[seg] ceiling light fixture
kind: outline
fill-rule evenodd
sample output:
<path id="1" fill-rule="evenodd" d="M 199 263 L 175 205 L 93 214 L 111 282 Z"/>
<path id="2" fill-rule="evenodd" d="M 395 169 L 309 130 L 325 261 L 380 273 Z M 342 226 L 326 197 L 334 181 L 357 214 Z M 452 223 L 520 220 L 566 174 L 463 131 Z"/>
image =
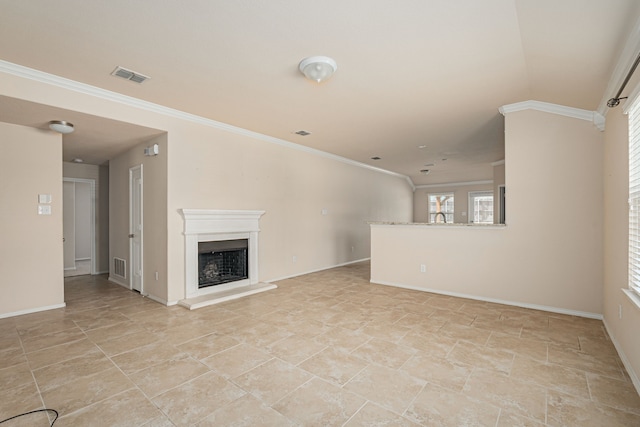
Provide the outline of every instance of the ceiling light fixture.
<path id="1" fill-rule="evenodd" d="M 331 58 L 324 56 L 313 56 L 303 59 L 299 64 L 299 70 L 309 79 L 319 83 L 329 79 L 337 69 L 337 62 Z"/>
<path id="2" fill-rule="evenodd" d="M 54 131 L 58 132 L 62 134 L 68 134 L 73 132 L 74 130 L 74 125 L 71 123 L 65 121 L 59 120 L 54 120 L 49 122 L 49 128 Z"/>
<path id="3" fill-rule="evenodd" d="M 82 163 L 85 161 L 81 158 L 73 158 L 72 161 L 74 163 Z"/>

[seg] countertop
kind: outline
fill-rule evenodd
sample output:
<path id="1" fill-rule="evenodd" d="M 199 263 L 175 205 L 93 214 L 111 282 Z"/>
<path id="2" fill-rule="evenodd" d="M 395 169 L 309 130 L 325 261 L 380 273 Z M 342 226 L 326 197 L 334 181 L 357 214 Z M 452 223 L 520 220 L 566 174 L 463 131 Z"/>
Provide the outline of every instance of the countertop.
<path id="1" fill-rule="evenodd" d="M 505 228 L 507 224 L 485 224 L 463 223 L 421 223 L 407 222 L 375 221 L 371 221 L 367 224 L 372 225 L 393 226 L 410 226 L 447 228 L 448 227 L 457 228 L 461 227 L 476 228 Z"/>

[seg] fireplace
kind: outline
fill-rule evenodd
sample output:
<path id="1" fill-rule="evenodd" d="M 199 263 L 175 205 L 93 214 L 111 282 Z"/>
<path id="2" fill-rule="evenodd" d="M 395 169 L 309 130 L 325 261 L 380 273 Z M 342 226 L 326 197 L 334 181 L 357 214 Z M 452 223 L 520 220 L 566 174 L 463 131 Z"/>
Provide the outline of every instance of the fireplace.
<path id="1" fill-rule="evenodd" d="M 198 288 L 218 285 L 241 280 L 248 279 L 248 239 L 237 239 L 233 240 L 198 242 Z"/>
<path id="2" fill-rule="evenodd" d="M 178 303 L 191 309 L 272 289 L 278 286 L 271 284 L 259 283 L 258 268 L 258 247 L 259 219 L 265 211 L 181 209 L 181 213 L 184 219 L 185 251 L 185 298 Z"/>

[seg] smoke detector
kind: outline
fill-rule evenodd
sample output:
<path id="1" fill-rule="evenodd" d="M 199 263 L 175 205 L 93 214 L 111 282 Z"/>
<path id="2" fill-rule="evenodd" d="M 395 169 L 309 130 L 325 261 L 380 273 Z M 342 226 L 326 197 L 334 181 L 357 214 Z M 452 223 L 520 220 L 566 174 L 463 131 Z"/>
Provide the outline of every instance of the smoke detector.
<path id="1" fill-rule="evenodd" d="M 140 84 L 151 78 L 140 73 L 129 70 L 119 66 L 111 73 L 111 75 L 125 79 Z"/>

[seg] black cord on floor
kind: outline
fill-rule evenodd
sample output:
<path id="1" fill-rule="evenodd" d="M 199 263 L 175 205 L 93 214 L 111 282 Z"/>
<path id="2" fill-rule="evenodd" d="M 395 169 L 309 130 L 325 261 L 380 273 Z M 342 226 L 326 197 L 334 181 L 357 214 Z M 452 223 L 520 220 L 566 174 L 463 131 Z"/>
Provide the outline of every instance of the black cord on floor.
<path id="1" fill-rule="evenodd" d="M 56 410 L 52 409 L 39 409 L 16 415 L 11 417 L 1 421 L 0 420 L 0 424 L 14 419 L 20 417 L 35 413 L 42 412 L 51 412 L 55 414 L 55 418 L 53 420 L 50 425 L 50 427 L 53 427 L 54 423 L 55 423 L 59 416 L 59 414 Z"/>

